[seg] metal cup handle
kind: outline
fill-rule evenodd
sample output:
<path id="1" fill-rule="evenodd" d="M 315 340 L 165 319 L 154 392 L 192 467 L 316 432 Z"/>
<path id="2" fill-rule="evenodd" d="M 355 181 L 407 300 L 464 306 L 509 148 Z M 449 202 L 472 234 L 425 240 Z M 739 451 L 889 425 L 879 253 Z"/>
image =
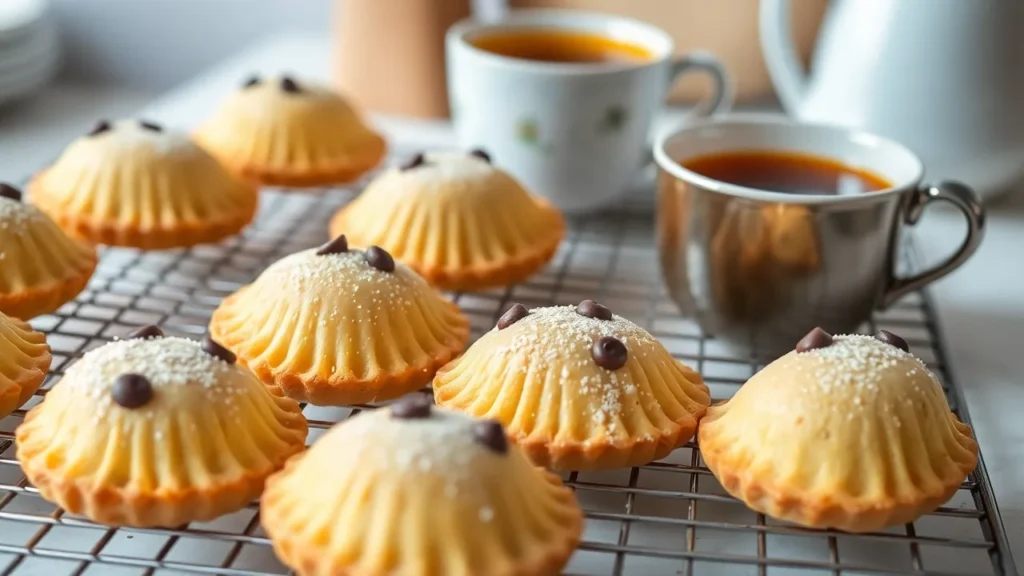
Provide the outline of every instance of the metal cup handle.
<path id="1" fill-rule="evenodd" d="M 968 228 L 966 236 L 960 247 L 950 256 L 940 263 L 926 270 L 905 278 L 895 277 L 895 271 L 891 273 L 889 284 L 882 299 L 882 307 L 887 307 L 903 296 L 919 289 L 945 276 L 960 266 L 976 251 L 984 236 L 985 230 L 985 215 L 980 199 L 974 190 L 964 184 L 953 181 L 943 181 L 933 185 L 924 185 L 917 188 L 909 198 L 904 208 L 904 223 L 913 227 L 919 221 L 927 205 L 934 201 L 943 201 L 950 202 L 960 210 L 967 220 Z"/>

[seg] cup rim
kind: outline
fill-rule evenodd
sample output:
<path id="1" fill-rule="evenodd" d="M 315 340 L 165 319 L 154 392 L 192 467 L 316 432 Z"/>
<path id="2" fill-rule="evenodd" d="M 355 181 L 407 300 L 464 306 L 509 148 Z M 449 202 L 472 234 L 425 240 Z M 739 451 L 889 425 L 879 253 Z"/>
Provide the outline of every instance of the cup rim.
<path id="1" fill-rule="evenodd" d="M 675 49 L 675 43 L 669 34 L 657 26 L 634 18 L 585 10 L 550 8 L 513 9 L 497 21 L 481 21 L 472 17 L 463 19 L 450 26 L 446 33 L 447 42 L 456 44 L 470 54 L 493 65 L 505 67 L 512 70 L 555 75 L 598 75 L 646 68 L 659 65 L 673 57 Z M 653 56 L 650 60 L 631 62 L 596 63 L 552 62 L 515 58 L 494 53 L 478 48 L 468 41 L 467 37 L 474 33 L 521 27 L 543 27 L 547 23 L 552 28 L 564 30 L 586 30 L 570 23 L 559 23 L 560 19 L 572 18 L 619 22 L 645 30 L 657 39 L 642 45 L 646 49 L 650 49 Z M 664 48 L 657 51 L 655 45 L 660 45 Z"/>
<path id="2" fill-rule="evenodd" d="M 865 131 L 834 124 L 811 122 L 803 122 L 778 114 L 752 113 L 733 113 L 700 120 L 662 135 L 657 139 L 653 153 L 657 166 L 673 177 L 717 193 L 754 201 L 793 204 L 826 205 L 873 202 L 887 199 L 893 195 L 898 195 L 920 183 L 924 173 L 924 166 L 919 156 L 906 146 L 894 140 Z M 865 145 L 891 147 L 900 151 L 913 161 L 913 176 L 902 181 L 897 181 L 887 188 L 869 193 L 846 196 L 815 194 L 793 194 L 737 185 L 708 177 L 686 168 L 665 151 L 666 146 L 673 140 L 681 137 L 689 132 L 710 126 L 730 124 L 773 126 L 783 126 L 845 133 L 849 139 Z M 829 156 L 809 149 L 807 153 Z"/>

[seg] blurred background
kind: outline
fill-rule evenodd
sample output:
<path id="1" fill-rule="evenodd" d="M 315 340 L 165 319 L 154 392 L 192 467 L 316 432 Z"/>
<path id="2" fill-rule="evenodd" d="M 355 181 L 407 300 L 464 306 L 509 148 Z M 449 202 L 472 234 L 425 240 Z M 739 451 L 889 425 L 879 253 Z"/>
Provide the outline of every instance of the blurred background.
<path id="1" fill-rule="evenodd" d="M 24 178 L 33 168 L 43 165 L 68 140 L 96 117 L 128 115 L 167 91 L 234 54 L 276 36 L 288 34 L 327 38 L 340 27 L 345 0 L 3 0 L 0 4 L 0 140 L 0 175 L 9 179 Z M 675 37 L 679 54 L 698 48 L 711 50 L 726 62 L 735 78 L 740 105 L 773 101 L 773 92 L 758 42 L 757 25 L 758 0 L 721 0 L 713 3 L 696 0 L 631 0 L 425 0 L 424 5 L 468 4 L 479 17 L 495 17 L 508 8 L 553 7 L 588 9 L 633 16 L 659 25 Z M 794 40 L 804 61 L 809 57 L 827 0 L 795 0 L 792 20 Z M 707 88 L 702 75 L 692 75 L 675 87 L 670 101 L 683 105 L 698 99 Z M 10 82 L 14 66 L 27 81 Z"/>

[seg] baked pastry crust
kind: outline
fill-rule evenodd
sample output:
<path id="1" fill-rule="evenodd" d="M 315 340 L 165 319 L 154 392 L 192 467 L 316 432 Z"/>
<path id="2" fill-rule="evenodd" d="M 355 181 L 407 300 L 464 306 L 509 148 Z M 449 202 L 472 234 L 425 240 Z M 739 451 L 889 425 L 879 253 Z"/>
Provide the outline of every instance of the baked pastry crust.
<path id="1" fill-rule="evenodd" d="M 422 156 L 422 163 L 412 167 L 393 167 L 374 179 L 359 197 L 344 207 L 333 217 L 330 227 L 332 237 L 343 233 L 359 245 L 379 245 L 413 268 L 431 284 L 444 290 L 469 291 L 518 283 L 533 275 L 551 259 L 564 236 L 565 224 L 561 213 L 542 199 L 531 195 L 511 176 L 490 164 L 487 159 L 471 154 L 433 152 Z"/>
<path id="2" fill-rule="evenodd" d="M 258 200 L 258 188 L 232 176 L 185 135 L 134 120 L 125 120 L 110 124 L 106 130 L 81 137 L 72 143 L 54 164 L 34 178 L 29 189 L 32 200 L 71 235 L 96 243 L 151 249 L 162 249 L 216 242 L 241 231 L 254 218 Z"/>
<path id="3" fill-rule="evenodd" d="M 502 454 L 475 441 L 473 426 L 479 422 L 460 414 L 436 409 L 427 418 L 397 419 L 388 408 L 357 415 L 326 432 L 308 452 L 291 460 L 284 470 L 270 478 L 261 505 L 261 521 L 280 559 L 302 576 L 324 575 L 402 576 L 539 576 L 559 574 L 580 540 L 583 518 L 573 493 L 556 476 L 532 465 L 521 451 L 512 445 Z"/>
<path id="4" fill-rule="evenodd" d="M 51 352 L 43 334 L 32 329 L 28 324 L 0 313 L 0 420 L 24 404 L 38 389 L 44 380 L 52 360 Z"/>
<path id="5" fill-rule="evenodd" d="M 28 479 L 38 488 L 42 496 L 74 514 L 82 514 L 99 523 L 143 527 L 175 527 L 191 521 L 205 521 L 242 508 L 261 493 L 266 476 L 280 468 L 289 457 L 303 449 L 308 426 L 297 403 L 267 390 L 249 371 L 208 354 L 198 342 L 177 338 L 119 340 L 94 350 L 76 362 L 16 429 L 17 457 Z M 128 409 L 117 400 L 120 375 L 138 374 L 150 381 L 152 394 L 144 405 Z"/>
<path id="6" fill-rule="evenodd" d="M 242 88 L 228 97 L 209 120 L 197 129 L 195 136 L 198 142 L 232 171 L 242 177 L 262 184 L 293 187 L 312 187 L 348 182 L 356 179 L 377 165 L 386 153 L 386 140 L 368 127 L 343 97 L 329 89 L 309 82 L 297 82 L 285 76 L 253 80 L 257 82 Z"/>
<path id="7" fill-rule="evenodd" d="M 77 295 L 85 287 L 97 264 L 97 255 L 94 248 L 68 237 L 49 217 L 34 206 L 0 196 L 0 312 L 25 320 L 54 311 Z"/>
<path id="8" fill-rule="evenodd" d="M 750 379 L 731 400 L 711 407 L 699 427 L 699 443 L 705 462 L 727 491 L 758 512 L 813 528 L 834 528 L 851 532 L 867 532 L 909 522 L 947 502 L 976 465 L 978 448 L 968 426 L 958 421 L 947 405 L 941 386 L 923 363 L 905 351 L 866 335 L 836 336 L 829 347 L 786 354 Z"/>
<path id="9" fill-rule="evenodd" d="M 587 470 L 638 466 L 664 457 L 690 439 L 710 402 L 709 390 L 695 371 L 674 359 L 664 347 L 642 328 L 618 315 L 608 320 L 584 317 L 572 305 L 533 309 L 529 314 L 504 329 L 497 327 L 484 335 L 461 356 L 440 370 L 432 383 L 437 404 L 483 418 L 492 418 L 504 424 L 510 439 L 521 446 L 535 463 L 561 470 Z M 592 356 L 592 347 L 602 337 L 614 337 L 623 343 L 629 355 L 623 366 L 613 371 L 599 366 Z"/>
<path id="10" fill-rule="evenodd" d="M 319 255 L 315 249 L 293 254 L 271 265 L 257 280 L 226 298 L 211 316 L 210 333 L 240 358 L 261 380 L 297 400 L 320 405 L 349 405 L 396 398 L 426 385 L 440 367 L 462 351 L 469 337 L 469 323 L 456 306 L 428 286 L 414 271 L 396 261 L 393 272 L 381 271 L 368 264 L 364 250 L 351 249 L 343 253 Z"/>

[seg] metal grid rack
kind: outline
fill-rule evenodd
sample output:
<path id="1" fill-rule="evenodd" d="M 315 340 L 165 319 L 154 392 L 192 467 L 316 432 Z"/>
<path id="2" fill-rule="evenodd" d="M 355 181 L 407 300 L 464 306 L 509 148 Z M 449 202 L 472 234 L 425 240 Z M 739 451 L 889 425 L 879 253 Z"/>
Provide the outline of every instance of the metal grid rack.
<path id="1" fill-rule="evenodd" d="M 803 529 L 756 514 L 726 494 L 701 461 L 698 447 L 691 443 L 659 462 L 633 469 L 566 475 L 588 517 L 583 542 L 566 571 L 574 575 L 774 574 L 1017 574 L 983 464 L 945 506 L 911 524 L 879 533 L 858 535 Z M 326 190 L 311 196 L 265 191 L 259 219 L 242 235 L 217 245 L 165 252 L 106 249 L 89 287 L 74 302 L 32 324 L 46 332 L 54 354 L 52 373 L 25 410 L 36 404 L 75 358 L 140 324 L 155 323 L 175 334 L 198 337 L 218 302 L 282 256 L 324 242 L 328 216 L 352 197 L 352 190 Z M 108 528 L 71 515 L 43 501 L 25 479 L 14 457 L 13 431 L 25 415 L 23 409 L 0 422 L 0 576 L 131 575 L 212 574 L 262 576 L 287 574 L 260 528 L 256 505 L 217 520 L 175 529 Z M 549 266 L 525 284 L 481 293 L 451 295 L 471 319 L 474 338 L 489 329 L 512 300 L 531 306 L 572 303 L 593 297 L 652 331 L 675 356 L 702 372 L 716 399 L 727 398 L 761 365 L 701 333 L 695 323 L 681 316 L 662 289 L 653 243 L 650 207 L 572 219 L 567 237 Z M 961 394 L 950 379 L 930 302 L 924 295 L 915 293 L 873 320 L 865 329 L 889 328 L 906 337 L 915 352 L 944 380 L 948 399 L 962 420 L 969 421 Z M 306 406 L 311 442 L 328 426 L 370 406 L 347 409 Z"/>

